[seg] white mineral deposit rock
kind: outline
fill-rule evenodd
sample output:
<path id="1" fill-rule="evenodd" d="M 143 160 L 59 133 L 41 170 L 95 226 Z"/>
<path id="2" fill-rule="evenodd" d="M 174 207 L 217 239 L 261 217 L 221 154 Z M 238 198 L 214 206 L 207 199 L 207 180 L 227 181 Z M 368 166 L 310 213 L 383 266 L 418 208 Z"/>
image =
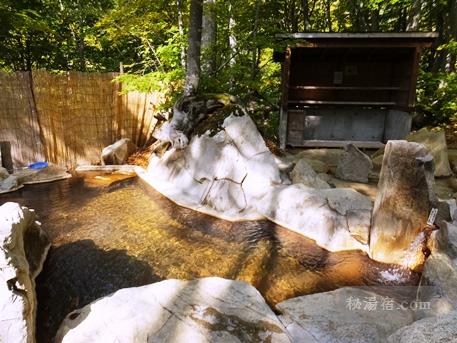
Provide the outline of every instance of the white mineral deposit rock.
<path id="1" fill-rule="evenodd" d="M 296 180 L 301 179 L 299 184 L 291 185 L 289 180 L 281 179 L 280 164 L 269 150 L 249 115 L 237 116 L 233 114 L 226 118 L 219 132 L 213 135 L 208 132 L 200 136 L 194 135 L 185 149 L 170 149 L 162 157 L 152 156 L 147 172 L 137 168 L 138 175 L 164 195 L 180 205 L 228 220 L 253 220 L 266 218 L 315 240 L 320 246 L 333 251 L 357 249 L 367 251 L 368 234 L 370 225 L 372 205 L 368 197 L 349 189 L 314 189 L 309 187 L 308 176 L 313 177 L 312 187 L 329 188 L 304 161 L 299 161 L 292 175 Z"/>
<path id="2" fill-rule="evenodd" d="M 98 342 L 122 342 L 137 343 L 152 342 L 222 342 L 291 342 L 285 329 L 258 291 L 252 286 L 244 282 L 222 279 L 217 276 L 189 281 L 175 280 L 167 280 L 157 283 L 140 287 L 122 289 L 69 314 L 63 322 L 56 336 L 55 343 Z"/>
<path id="3" fill-rule="evenodd" d="M 50 245 L 48 238 L 42 230 L 39 223 L 35 219 L 35 212 L 15 203 L 10 202 L 0 206 L 0 342 L 16 343 L 35 342 L 35 317 L 37 304 L 35 290 L 35 278 L 40 273 Z"/>

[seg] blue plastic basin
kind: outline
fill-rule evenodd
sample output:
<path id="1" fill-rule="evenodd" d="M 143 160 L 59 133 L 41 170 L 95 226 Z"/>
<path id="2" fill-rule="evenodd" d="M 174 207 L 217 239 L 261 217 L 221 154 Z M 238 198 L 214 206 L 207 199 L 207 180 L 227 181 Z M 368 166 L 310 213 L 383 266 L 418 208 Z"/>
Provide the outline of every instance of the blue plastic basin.
<path id="1" fill-rule="evenodd" d="M 48 163 L 46 162 L 36 162 L 31 164 L 27 167 L 30 169 L 42 169 L 48 167 Z"/>

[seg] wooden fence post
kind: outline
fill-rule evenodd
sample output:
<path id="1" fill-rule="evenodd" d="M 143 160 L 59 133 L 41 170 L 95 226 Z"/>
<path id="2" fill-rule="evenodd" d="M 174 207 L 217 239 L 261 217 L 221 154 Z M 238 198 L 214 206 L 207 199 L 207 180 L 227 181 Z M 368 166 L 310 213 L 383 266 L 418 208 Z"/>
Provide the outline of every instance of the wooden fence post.
<path id="1" fill-rule="evenodd" d="M 32 71 L 25 72 L 26 79 L 23 79 L 25 82 L 25 89 L 27 90 L 31 116 L 30 124 L 32 129 L 33 141 L 35 142 L 35 146 L 33 147 L 34 153 L 36 159 L 42 161 L 46 160 L 46 150 L 44 144 L 44 140 L 39 119 L 39 115 L 36 104 Z"/>

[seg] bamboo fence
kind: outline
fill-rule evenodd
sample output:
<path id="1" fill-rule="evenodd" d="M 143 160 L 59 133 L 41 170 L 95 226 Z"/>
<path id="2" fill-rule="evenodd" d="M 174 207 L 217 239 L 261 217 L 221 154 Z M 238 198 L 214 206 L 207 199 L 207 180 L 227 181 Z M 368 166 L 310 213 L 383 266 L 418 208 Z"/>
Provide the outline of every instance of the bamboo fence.
<path id="1" fill-rule="evenodd" d="M 121 138 L 129 138 L 138 146 L 143 146 L 150 136 L 156 122 L 154 115 L 161 100 L 160 94 L 147 94 L 132 92 L 121 95 L 121 84 L 112 81 L 117 73 L 92 73 L 70 72 L 63 74 L 54 74 L 44 71 L 34 71 L 32 72 L 0 73 L 0 141 L 10 141 L 15 167 L 23 166 L 35 161 L 48 161 L 69 167 L 84 164 L 95 164 L 99 162 L 102 148 Z"/>

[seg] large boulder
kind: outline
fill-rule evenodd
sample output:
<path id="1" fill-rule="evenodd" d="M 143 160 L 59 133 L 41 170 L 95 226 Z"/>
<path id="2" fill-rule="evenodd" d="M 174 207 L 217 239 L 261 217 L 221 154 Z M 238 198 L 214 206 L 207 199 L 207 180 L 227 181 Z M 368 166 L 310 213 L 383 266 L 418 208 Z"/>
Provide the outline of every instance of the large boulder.
<path id="1" fill-rule="evenodd" d="M 101 158 L 102 165 L 117 165 L 124 164 L 127 160 L 130 155 L 136 150 L 136 146 L 131 141 L 129 138 L 123 138 L 108 146 L 102 149 Z"/>
<path id="2" fill-rule="evenodd" d="M 370 158 L 356 147 L 352 144 L 347 144 L 345 147 L 345 152 L 341 157 L 337 166 L 336 172 L 336 176 L 341 179 L 349 181 L 353 181 L 357 182 L 368 183 L 368 176 L 373 168 L 373 164 Z"/>
<path id="3" fill-rule="evenodd" d="M 109 296 L 105 297 L 69 314 L 63 322 L 56 336 L 55 342 L 131 342 L 239 342 L 290 342 L 287 332 L 276 316 L 268 306 L 258 291 L 247 283 L 212 277 L 192 281 L 168 280 L 141 287 L 122 289 Z"/>
<path id="4" fill-rule="evenodd" d="M 234 145 L 218 142 L 207 135 L 193 139 L 186 150 L 169 150 L 161 159 L 155 156 L 151 158 L 147 176 L 155 188 L 178 204 L 192 208 L 226 219 L 236 218 L 241 219 L 260 219 L 253 208 L 247 205 L 247 201 L 243 183 L 247 170 L 247 164 Z"/>
<path id="5" fill-rule="evenodd" d="M 439 295 L 448 303 L 452 306 L 452 308 L 457 310 L 457 267 L 446 253 L 439 252 L 433 252 L 424 265 L 423 276 L 428 284 L 434 286 L 437 290 Z"/>
<path id="6" fill-rule="evenodd" d="M 387 337 L 398 329 L 413 322 L 414 318 L 412 311 L 402 307 L 391 298 L 374 293 L 363 289 L 346 287 L 334 291 L 303 296 L 286 300 L 276 305 L 276 309 L 280 312 L 279 318 L 286 328 L 294 342 L 358 343 L 373 342 L 385 342 Z"/>
<path id="7" fill-rule="evenodd" d="M 0 181 L 0 194 L 9 192 L 14 191 L 22 187 L 21 183 L 15 175 L 10 175 L 4 179 Z"/>
<path id="8" fill-rule="evenodd" d="M 447 146 L 444 131 L 430 131 L 424 128 L 410 134 L 405 139 L 406 141 L 419 143 L 424 145 L 434 159 L 435 165 L 434 175 L 437 177 L 443 177 L 452 175 L 450 160 L 453 161 L 454 154 L 448 155 Z M 380 168 L 383 160 L 384 148 L 381 148 L 371 156 L 375 168 Z"/>
<path id="9" fill-rule="evenodd" d="M 275 158 L 266 146 L 252 119 L 247 115 L 238 116 L 232 114 L 223 121 L 221 129 L 215 133 L 207 133 L 193 136 L 187 146 L 182 149 L 171 149 L 161 157 L 153 155 L 150 161 L 147 172 L 137 169 L 139 176 L 164 195 L 181 205 L 228 220 L 250 220 L 267 218 L 315 240 L 320 246 L 333 251 L 353 249 L 362 249 L 366 252 L 372 205 L 369 198 L 349 189 L 316 189 L 305 187 L 302 183 L 291 185 L 281 175 L 283 171 Z M 315 187 L 318 181 L 320 187 L 328 186 L 302 161 L 292 174 L 295 180 L 307 181 L 311 178 Z M 306 174 L 302 172 L 306 166 Z"/>
<path id="10" fill-rule="evenodd" d="M 37 304 L 35 290 L 35 278 L 40 273 L 50 245 L 47 237 L 40 226 L 33 211 L 14 203 L 5 203 L 0 208 L 0 342 L 19 343 L 35 341 L 35 317 Z"/>
<path id="11" fill-rule="evenodd" d="M 453 311 L 447 315 L 427 318 L 417 321 L 408 326 L 401 328 L 391 335 L 389 336 L 387 341 L 390 343 L 430 343 L 453 342 L 457 342 L 457 325 L 455 324 L 457 321 L 457 311 Z"/>
<path id="12" fill-rule="evenodd" d="M 195 135 L 184 149 L 172 149 L 168 151 L 161 157 L 152 155 L 147 174 L 140 171 L 139 175 L 160 192 L 177 203 L 215 216 L 230 220 L 251 219 L 261 219 L 262 215 L 257 212 L 255 208 L 256 199 L 260 198 L 271 187 L 282 183 L 281 174 L 275 159 L 266 146 L 260 134 L 248 115 L 238 116 L 230 115 L 223 123 L 223 129 L 213 135 L 208 132 L 200 136 Z"/>
<path id="13" fill-rule="evenodd" d="M 378 187 L 378 191 L 374 206 L 370 239 L 370 254 L 373 259 L 388 263 L 395 263 L 414 269 L 420 269 L 425 260 L 423 251 L 427 243 L 428 234 L 425 230 L 428 217 L 431 209 L 438 206 L 436 196 L 434 192 L 433 159 L 425 147 L 421 144 L 403 141 L 389 141 L 386 146 Z"/>
<path id="14" fill-rule="evenodd" d="M 290 174 L 291 180 L 292 178 L 292 183 L 300 183 L 306 186 L 313 188 L 322 189 L 326 189 L 330 188 L 329 184 L 320 178 L 313 169 L 308 163 L 305 159 L 299 159 L 296 163 L 293 169 Z"/>

